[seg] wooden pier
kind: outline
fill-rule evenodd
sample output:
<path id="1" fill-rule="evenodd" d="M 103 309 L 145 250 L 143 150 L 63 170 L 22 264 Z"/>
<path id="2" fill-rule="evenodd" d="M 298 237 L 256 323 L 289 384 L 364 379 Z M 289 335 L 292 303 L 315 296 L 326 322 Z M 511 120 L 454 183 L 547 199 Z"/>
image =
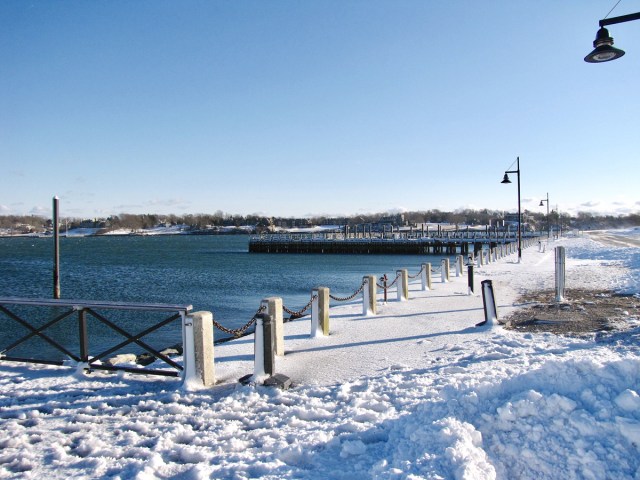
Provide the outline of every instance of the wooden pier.
<path id="1" fill-rule="evenodd" d="M 517 235 L 510 232 L 504 232 L 494 235 L 480 233 L 454 232 L 444 232 L 439 236 L 427 236 L 420 233 L 414 234 L 356 234 L 346 235 L 338 233 L 280 234 L 266 234 L 251 236 L 249 240 L 249 252 L 256 253 L 284 253 L 355 254 L 445 254 L 450 255 L 461 254 L 465 255 L 471 252 L 475 254 L 487 247 L 492 248 L 502 244 L 517 244 Z M 525 240 L 528 244 L 539 236 L 528 234 L 522 238 L 524 247 Z"/>

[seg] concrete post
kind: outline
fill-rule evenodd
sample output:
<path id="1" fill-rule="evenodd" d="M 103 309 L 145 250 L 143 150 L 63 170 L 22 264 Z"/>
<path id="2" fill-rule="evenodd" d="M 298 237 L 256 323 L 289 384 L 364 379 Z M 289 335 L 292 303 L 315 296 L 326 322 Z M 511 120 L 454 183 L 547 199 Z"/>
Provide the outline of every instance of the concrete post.
<path id="1" fill-rule="evenodd" d="M 184 361 L 183 380 L 183 384 L 187 389 L 190 387 L 210 386 L 215 384 L 214 349 L 213 326 L 213 316 L 211 312 L 203 311 L 196 312 L 183 316 L 183 355 Z"/>
<path id="2" fill-rule="evenodd" d="M 275 372 L 275 358 L 274 339 L 271 316 L 263 313 L 256 315 L 256 324 L 254 338 L 254 371 L 252 381 L 258 381 L 265 376 L 272 376 Z"/>
<path id="3" fill-rule="evenodd" d="M 422 291 L 425 291 L 430 289 L 430 274 L 431 264 L 429 263 L 422 263 L 421 266 L 421 283 Z"/>
<path id="4" fill-rule="evenodd" d="M 480 326 L 486 324 L 488 321 L 492 324 L 497 324 L 498 320 L 497 308 L 495 300 L 494 293 L 491 280 L 485 280 L 481 282 L 484 308 L 485 320 L 475 326 Z"/>
<path id="5" fill-rule="evenodd" d="M 400 276 L 397 281 L 397 297 L 398 301 L 403 301 L 408 300 L 409 296 L 408 289 L 408 269 L 400 269 L 402 270 L 397 270 L 396 274 Z"/>
<path id="6" fill-rule="evenodd" d="M 555 248 L 555 279 L 556 301 L 560 302 L 564 300 L 565 284 L 565 248 L 561 246 Z"/>
<path id="7" fill-rule="evenodd" d="M 325 287 L 318 287 L 312 291 L 312 295 L 317 297 L 312 303 L 312 324 L 316 327 L 312 329 L 311 336 L 314 337 L 318 335 L 329 336 L 329 311 L 330 305 L 329 288 Z"/>
<path id="8" fill-rule="evenodd" d="M 310 334 L 310 338 L 314 338 L 320 335 L 322 335 L 322 331 L 320 329 L 320 299 L 318 290 L 317 288 L 312 290 L 311 295 L 312 295 L 311 314 Z"/>
<path id="9" fill-rule="evenodd" d="M 366 282 L 363 289 L 363 316 L 375 315 L 377 313 L 376 294 L 377 296 L 376 287 L 377 287 L 376 282 L 375 276 L 371 275 L 363 277 L 363 279 Z"/>
<path id="10" fill-rule="evenodd" d="M 463 268 L 463 257 L 462 255 L 458 255 L 456 258 L 456 277 L 458 277 L 462 276 Z"/>
<path id="11" fill-rule="evenodd" d="M 449 281 L 449 260 L 447 259 L 442 259 L 441 262 L 441 283 L 445 283 Z"/>
<path id="12" fill-rule="evenodd" d="M 275 340 L 275 355 L 280 356 L 284 356 L 285 352 L 284 347 L 283 307 L 283 302 L 281 297 L 269 297 L 262 300 L 261 305 L 265 308 L 264 312 L 271 316 L 273 324 Z"/>

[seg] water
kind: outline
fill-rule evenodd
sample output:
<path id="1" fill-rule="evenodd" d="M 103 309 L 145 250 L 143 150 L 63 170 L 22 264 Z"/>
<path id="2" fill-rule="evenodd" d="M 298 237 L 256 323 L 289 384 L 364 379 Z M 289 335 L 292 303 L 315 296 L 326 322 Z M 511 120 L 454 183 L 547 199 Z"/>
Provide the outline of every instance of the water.
<path id="1" fill-rule="evenodd" d="M 124 302 L 191 304 L 195 310 L 212 311 L 216 320 L 228 328 L 238 328 L 252 318 L 263 298 L 270 296 L 282 297 L 284 306 L 297 311 L 309 302 L 313 287 L 328 286 L 332 294 L 341 297 L 349 296 L 360 286 L 363 276 L 371 274 L 379 277 L 385 273 L 393 279 L 398 268 L 408 268 L 410 275 L 417 273 L 422 262 L 429 261 L 436 267 L 442 258 L 410 255 L 316 255 L 294 254 L 248 254 L 248 237 L 243 235 L 211 236 L 168 235 L 164 236 L 127 236 L 73 237 L 60 239 L 60 279 L 62 299 L 102 300 Z M 53 298 L 53 238 L 0 238 L 0 297 Z M 159 333 L 159 348 L 180 342 L 179 329 L 175 325 Z M 7 334 L 15 335 L 22 327 L 0 314 L 0 328 Z M 77 326 L 73 325 L 75 316 L 59 329 L 58 336 L 76 337 Z M 99 343 L 114 335 L 107 328 L 91 326 L 92 335 L 99 333 Z M 126 325 L 136 324 L 131 330 L 136 332 L 142 329 L 142 316 L 138 315 L 134 320 L 122 319 Z M 215 331 L 216 339 L 225 336 L 221 331 Z M 35 346 L 44 342 L 37 339 L 30 341 Z M 0 348 L 9 344 L 2 339 Z"/>

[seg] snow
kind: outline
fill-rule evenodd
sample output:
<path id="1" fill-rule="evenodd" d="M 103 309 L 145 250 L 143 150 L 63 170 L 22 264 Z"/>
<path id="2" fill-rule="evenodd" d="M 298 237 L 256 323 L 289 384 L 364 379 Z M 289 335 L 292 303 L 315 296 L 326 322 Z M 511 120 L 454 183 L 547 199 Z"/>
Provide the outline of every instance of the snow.
<path id="1" fill-rule="evenodd" d="M 360 301 L 331 306 L 331 336 L 310 338 L 310 317 L 285 324 L 285 356 L 276 360 L 277 372 L 290 376 L 295 385 L 288 390 L 236 383 L 239 377 L 253 372 L 253 339 L 249 337 L 215 346 L 217 385 L 209 389 L 187 390 L 176 380 L 97 372 L 86 374 L 60 367 L 0 363 L 0 478 L 206 479 L 210 478 L 401 479 L 565 479 L 640 478 L 640 334 L 638 310 L 629 311 L 627 330 L 581 338 L 518 332 L 490 324 L 475 327 L 484 317 L 479 286 L 482 279 L 492 279 L 500 319 L 521 306 L 516 300 L 521 293 L 554 287 L 554 246 L 566 246 L 567 288 L 613 288 L 625 292 L 639 292 L 638 248 L 601 244 L 585 236 L 552 241 L 544 253 L 528 247 L 519 265 L 512 256 L 476 269 L 476 295 L 467 295 L 466 276 L 447 283 L 433 283 L 433 290 L 421 292 L 419 279 L 410 284 L 410 301 L 379 303 L 377 316 L 363 316 Z"/>

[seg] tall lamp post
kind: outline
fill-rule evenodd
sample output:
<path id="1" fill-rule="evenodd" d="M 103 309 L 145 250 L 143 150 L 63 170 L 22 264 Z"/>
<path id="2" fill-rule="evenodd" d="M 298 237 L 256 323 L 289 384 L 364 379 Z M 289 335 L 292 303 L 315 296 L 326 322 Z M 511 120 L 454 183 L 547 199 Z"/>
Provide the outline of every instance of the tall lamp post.
<path id="1" fill-rule="evenodd" d="M 549 196 L 547 191 L 547 196 L 546 200 L 541 200 L 539 206 L 544 206 L 545 201 L 546 202 L 547 208 L 547 215 L 546 220 L 547 220 L 548 240 L 550 237 L 550 226 L 549 207 Z"/>
<path id="2" fill-rule="evenodd" d="M 619 58 L 625 54 L 623 50 L 613 47 L 613 40 L 605 26 L 637 20 L 640 20 L 640 12 L 631 14 L 599 20 L 599 24 L 600 28 L 596 34 L 596 38 L 593 43 L 595 49 L 584 58 L 585 62 L 592 63 L 600 63 L 610 61 Z"/>
<path id="3" fill-rule="evenodd" d="M 517 170 L 509 170 L 505 171 L 503 179 L 501 183 L 506 184 L 512 183 L 511 182 L 508 175 L 510 173 L 516 173 L 517 175 L 518 206 L 518 263 L 520 263 L 522 256 L 522 236 L 521 225 L 522 221 L 521 210 L 521 200 L 520 179 L 520 175 L 519 158 L 518 156 L 516 161 L 517 165 Z"/>

